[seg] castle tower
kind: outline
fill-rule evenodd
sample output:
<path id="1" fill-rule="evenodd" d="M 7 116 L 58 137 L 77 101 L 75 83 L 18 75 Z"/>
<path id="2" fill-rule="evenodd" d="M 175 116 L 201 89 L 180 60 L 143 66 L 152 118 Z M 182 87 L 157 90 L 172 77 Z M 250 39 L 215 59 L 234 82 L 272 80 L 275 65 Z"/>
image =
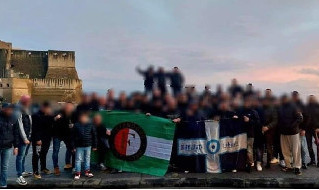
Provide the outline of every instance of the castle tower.
<path id="1" fill-rule="evenodd" d="M 82 82 L 78 76 L 75 65 L 75 51 L 66 51 L 52 50 L 46 51 L 20 50 L 12 49 L 12 43 L 0 41 L 0 96 L 9 102 L 15 102 L 24 94 L 29 94 L 35 102 L 40 102 L 45 100 L 61 102 L 70 101 L 77 102 L 80 100 L 80 96 L 82 92 Z"/>

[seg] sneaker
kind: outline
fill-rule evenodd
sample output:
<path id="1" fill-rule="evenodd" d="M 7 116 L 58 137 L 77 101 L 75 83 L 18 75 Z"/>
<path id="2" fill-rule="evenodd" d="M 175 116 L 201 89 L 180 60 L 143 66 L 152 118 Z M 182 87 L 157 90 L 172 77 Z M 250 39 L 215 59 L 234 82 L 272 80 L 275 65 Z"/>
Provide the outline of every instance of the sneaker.
<path id="1" fill-rule="evenodd" d="M 257 171 L 262 171 L 262 169 L 261 162 L 257 162 L 257 166 L 255 167 L 257 167 Z"/>
<path id="2" fill-rule="evenodd" d="M 85 176 L 89 178 L 95 177 L 94 176 L 90 170 L 86 171 L 85 172 Z"/>
<path id="3" fill-rule="evenodd" d="M 184 173 L 189 173 L 189 171 L 184 171 Z"/>
<path id="4" fill-rule="evenodd" d="M 19 176 L 21 177 L 18 177 L 16 181 L 19 185 L 23 186 L 27 185 L 27 183 L 23 176 Z"/>
<path id="5" fill-rule="evenodd" d="M 47 169 L 43 169 L 42 171 L 41 169 L 41 172 L 47 175 L 50 175 L 51 173 L 51 171 Z"/>
<path id="6" fill-rule="evenodd" d="M 302 173 L 300 169 L 299 168 L 295 168 L 294 173 L 297 175 L 302 175 Z"/>
<path id="7" fill-rule="evenodd" d="M 302 169 L 307 169 L 307 165 L 304 163 L 302 163 Z"/>
<path id="8" fill-rule="evenodd" d="M 270 162 L 271 164 L 275 164 L 279 163 L 279 160 L 278 159 L 274 157 Z"/>
<path id="9" fill-rule="evenodd" d="M 75 175 L 74 180 L 79 180 L 81 175 L 78 171 Z"/>
<path id="10" fill-rule="evenodd" d="M 233 168 L 232 173 L 237 173 L 237 171 L 238 170 L 234 169 Z"/>
<path id="11" fill-rule="evenodd" d="M 56 176 L 60 176 L 61 173 L 58 167 L 57 167 L 55 168 L 54 169 L 54 175 Z"/>
<path id="12" fill-rule="evenodd" d="M 35 179 L 41 179 L 42 178 L 40 174 L 38 173 L 40 172 L 35 172 L 33 175 Z"/>
<path id="13" fill-rule="evenodd" d="M 67 164 L 64 166 L 64 170 L 67 170 L 72 169 L 72 164 Z"/>
<path id="14" fill-rule="evenodd" d="M 31 172 L 23 172 L 22 175 L 24 177 L 28 177 L 34 174 Z"/>
<path id="15" fill-rule="evenodd" d="M 101 171 L 105 171 L 107 169 L 105 165 L 102 163 L 101 162 L 99 166 Z"/>
<path id="16" fill-rule="evenodd" d="M 284 168 L 286 167 L 285 161 L 284 160 L 280 160 L 279 165 Z"/>
<path id="17" fill-rule="evenodd" d="M 313 161 L 311 161 L 306 165 L 309 166 L 315 166 L 316 165 L 315 161 L 311 160 Z"/>

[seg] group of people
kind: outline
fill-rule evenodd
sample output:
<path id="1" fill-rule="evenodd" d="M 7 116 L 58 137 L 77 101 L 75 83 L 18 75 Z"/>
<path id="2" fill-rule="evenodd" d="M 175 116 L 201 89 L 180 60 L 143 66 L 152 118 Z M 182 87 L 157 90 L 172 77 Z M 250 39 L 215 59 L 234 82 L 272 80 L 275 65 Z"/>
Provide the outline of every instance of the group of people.
<path id="1" fill-rule="evenodd" d="M 262 171 L 263 167 L 270 168 L 272 164 L 281 164 L 283 172 L 292 171 L 297 175 L 301 175 L 301 168 L 305 169 L 309 166 L 315 165 L 319 166 L 318 158 L 319 150 L 319 105 L 315 96 L 310 95 L 307 104 L 303 104 L 297 91 L 276 98 L 273 94 L 271 89 L 266 89 L 264 93 L 254 89 L 252 84 L 248 84 L 244 89 L 234 78 L 228 90 L 224 90 L 222 86 L 218 85 L 216 91 L 211 91 L 210 86 L 206 85 L 203 93 L 198 93 L 195 86 L 184 86 L 184 78 L 176 66 L 171 73 L 166 73 L 162 67 L 156 73 L 151 66 L 147 71 L 137 70 L 144 76 L 145 92 L 135 92 L 129 95 L 121 91 L 116 99 L 114 90 L 108 89 L 106 96 L 100 96 L 96 93 L 82 95 L 81 102 L 77 105 L 67 102 L 56 112 L 52 110 L 52 106 L 47 102 L 42 103 L 38 110 L 31 109 L 32 101 L 29 96 L 23 95 L 18 104 L 3 103 L 0 116 L 0 155 L 1 163 L 0 186 L 6 187 L 9 158 L 13 147 L 13 153 L 16 157 L 17 184 L 27 185 L 26 176 L 32 175 L 39 180 L 42 174 L 52 174 L 46 165 L 48 151 L 52 142 L 53 146 L 52 160 L 54 168 L 53 174 L 59 176 L 60 172 L 58 158 L 62 140 L 66 146 L 65 161 L 64 169 L 74 170 L 74 180 L 79 179 L 82 171 L 81 164 L 84 160 L 84 176 L 93 177 L 90 167 L 90 160 L 91 150 L 99 152 L 98 166 L 105 171 L 105 155 L 109 148 L 108 139 L 112 132 L 103 125 L 102 117 L 96 113 L 91 120 L 91 112 L 103 110 L 121 110 L 157 116 L 169 119 L 176 123 L 192 120 L 200 121 L 210 120 L 234 119 L 243 121 L 247 136 L 247 171 L 250 172 L 255 167 L 258 171 Z M 33 172 L 26 172 L 25 167 L 25 159 L 31 146 L 32 148 L 32 164 Z M 172 94 L 166 88 L 166 78 L 171 80 Z M 317 146 L 317 164 L 312 146 L 314 139 Z M 308 164 L 305 157 L 308 150 L 311 160 Z M 263 155 L 266 147 L 267 159 L 264 165 Z M 170 165 L 174 166 L 172 159 Z"/>
<path id="2" fill-rule="evenodd" d="M 43 102 L 39 108 L 33 107 L 31 97 L 23 94 L 18 104 L 2 103 L 0 118 L 0 158 L 1 162 L 0 185 L 3 188 L 7 186 L 7 174 L 12 147 L 13 147 L 13 153 L 16 157 L 16 167 L 17 177 L 16 182 L 20 185 L 28 185 L 24 177 L 32 176 L 36 179 L 42 179 L 41 173 L 48 175 L 52 173 L 47 167 L 47 157 L 48 151 L 52 142 L 53 146 L 52 158 L 54 169 L 54 175 L 59 176 L 61 172 L 59 168 L 59 153 L 62 140 L 66 146 L 65 161 L 64 170 L 73 170 L 75 180 L 80 179 L 82 168 L 82 162 L 84 162 L 84 175 L 89 178 L 94 176 L 90 169 L 91 150 L 96 151 L 98 147 L 101 154 L 100 158 L 101 168 L 107 169 L 104 165 L 105 159 L 102 155 L 105 155 L 105 151 L 109 148 L 106 142 L 110 133 L 102 123 L 101 115 L 95 114 L 91 122 L 90 109 L 83 104 L 78 105 L 76 109 L 74 104 L 69 102 L 65 103 L 59 111 L 53 112 L 52 107 L 49 102 Z M 32 172 L 27 172 L 25 168 L 25 163 L 30 147 L 32 148 Z"/>

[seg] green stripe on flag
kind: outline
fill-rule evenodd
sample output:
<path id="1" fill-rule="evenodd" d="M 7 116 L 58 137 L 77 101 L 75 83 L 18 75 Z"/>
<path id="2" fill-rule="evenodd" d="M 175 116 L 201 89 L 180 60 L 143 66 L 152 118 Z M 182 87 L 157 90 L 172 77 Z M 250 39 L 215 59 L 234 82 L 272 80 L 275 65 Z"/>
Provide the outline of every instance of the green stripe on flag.
<path id="1" fill-rule="evenodd" d="M 126 159 L 127 155 L 131 152 L 133 153 L 139 150 L 140 143 L 142 142 L 139 135 L 130 129 L 129 135 L 124 137 L 129 139 L 123 141 L 123 136 L 117 138 L 117 132 L 113 133 L 115 139 L 120 139 L 120 141 L 116 141 L 117 145 L 126 145 L 122 147 L 127 147 L 123 154 L 126 152 L 125 159 L 118 155 L 118 151 L 113 149 L 106 154 L 106 165 L 112 168 L 130 172 L 137 172 L 159 176 L 163 176 L 167 171 L 171 154 L 175 130 L 175 124 L 171 121 L 163 118 L 152 116 L 147 116 L 144 114 L 139 114 L 127 112 L 113 111 L 101 111 L 100 114 L 102 115 L 105 126 L 112 129 L 119 124 L 128 122 L 136 124 L 140 128 L 142 129 L 146 136 L 148 140 L 142 144 L 146 145 L 146 151 L 135 158 L 130 160 Z M 98 156 L 96 152 L 92 152 L 92 163 L 97 162 Z"/>

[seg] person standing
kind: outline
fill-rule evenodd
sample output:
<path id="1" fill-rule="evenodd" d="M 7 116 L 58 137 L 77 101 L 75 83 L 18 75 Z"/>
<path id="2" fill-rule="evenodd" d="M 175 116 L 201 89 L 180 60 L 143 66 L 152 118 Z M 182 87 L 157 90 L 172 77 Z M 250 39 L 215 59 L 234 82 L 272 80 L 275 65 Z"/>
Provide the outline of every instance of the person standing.
<path id="1" fill-rule="evenodd" d="M 101 170 L 103 171 L 107 169 L 105 165 L 105 156 L 110 147 L 109 142 L 109 136 L 111 135 L 111 131 L 106 128 L 102 121 L 102 117 L 100 114 L 96 114 L 93 119 L 93 123 L 96 128 L 97 135 L 97 139 L 98 155 L 99 155 L 98 159 L 98 163 Z"/>
<path id="2" fill-rule="evenodd" d="M 261 130 L 264 135 L 267 152 L 267 159 L 266 168 L 270 168 L 271 162 L 271 161 L 274 157 L 274 153 L 273 149 L 274 145 L 274 138 L 278 121 L 278 115 L 277 111 L 273 105 L 273 102 L 271 98 L 267 98 L 267 97 L 263 99 L 263 114 L 261 117 L 262 122 L 262 126 Z M 264 152 L 261 152 L 261 156 L 263 153 Z"/>
<path id="3" fill-rule="evenodd" d="M 74 154 L 71 140 L 72 136 L 72 132 L 74 124 L 74 115 L 73 113 L 74 109 L 74 105 L 69 102 L 64 105 L 62 109 L 56 117 L 56 120 L 53 125 L 53 152 L 52 157 L 54 169 L 54 175 L 59 176 L 61 172 L 60 171 L 58 163 L 59 159 L 59 157 L 58 159 L 61 142 L 63 141 L 67 148 L 65 156 L 65 164 L 66 164 L 64 168 L 66 170 L 74 168 L 75 160 L 75 156 Z M 72 165 L 71 162 L 71 156 L 72 158 Z"/>
<path id="4" fill-rule="evenodd" d="M 174 67 L 173 70 L 173 71 L 169 76 L 171 83 L 170 87 L 171 86 L 174 97 L 176 97 L 182 92 L 182 88 L 184 83 L 184 78 L 180 71 L 178 67 Z"/>
<path id="5" fill-rule="evenodd" d="M 41 171 L 42 173 L 47 174 L 51 174 L 50 170 L 47 169 L 46 164 L 46 158 L 50 145 L 52 137 L 52 128 L 54 119 L 52 115 L 51 114 L 51 108 L 49 103 L 48 102 L 44 102 L 41 106 L 40 110 L 35 114 L 32 115 L 33 126 L 32 143 L 33 154 L 32 157 L 32 165 L 34 178 L 39 179 L 41 179 L 41 176 L 39 172 L 38 163 L 40 159 Z"/>
<path id="6" fill-rule="evenodd" d="M 7 186 L 7 172 L 9 167 L 9 163 L 12 147 L 14 147 L 13 152 L 14 156 L 18 154 L 18 149 L 20 142 L 19 140 L 20 136 L 18 128 L 18 124 L 12 119 L 13 113 L 13 107 L 12 105 L 7 103 L 3 103 L 2 105 L 2 109 L 0 113 L 0 160 L 1 164 L 0 173 L 0 188 L 6 188 Z M 21 185 L 27 185 L 27 183 L 24 179 L 24 183 L 19 184 Z"/>
<path id="7" fill-rule="evenodd" d="M 318 161 L 319 155 L 319 145 L 318 141 L 319 127 L 319 105 L 317 100 L 315 96 L 314 95 L 310 95 L 308 99 L 308 103 L 306 107 L 307 116 L 308 116 L 306 120 L 306 136 L 308 147 L 309 155 L 311 159 L 310 163 L 308 163 L 308 166 L 316 164 L 315 155 L 313 149 L 313 138 L 315 138 L 315 140 L 317 148 L 317 167 L 319 167 L 319 159 Z"/>
<path id="8" fill-rule="evenodd" d="M 299 124 L 303 121 L 303 117 L 301 113 L 298 109 L 296 105 L 291 102 L 287 95 L 283 95 L 281 98 L 281 105 L 278 112 L 278 125 L 280 132 L 280 141 L 281 147 L 285 162 L 285 167 L 282 168 L 282 171 L 286 172 L 294 168 L 294 173 L 297 175 L 301 175 L 302 173 L 300 169 L 302 164 L 301 161 L 301 153 L 300 134 Z"/>
<path id="9" fill-rule="evenodd" d="M 251 172 L 252 165 L 253 167 L 254 165 L 254 160 L 253 156 L 255 132 L 260 125 L 260 119 L 258 113 L 252 106 L 252 98 L 250 97 L 246 97 L 244 101 L 244 107 L 239 111 L 240 119 L 242 119 L 247 132 L 247 163 L 246 168 L 247 172 Z M 261 163 L 259 160 L 257 163 L 257 170 L 260 171 L 262 170 Z"/>
<path id="10" fill-rule="evenodd" d="M 32 175 L 32 172 L 26 172 L 25 169 L 25 159 L 27 155 L 29 150 L 32 132 L 32 121 L 30 108 L 31 104 L 31 97 L 27 95 L 23 95 L 20 99 L 19 103 L 14 111 L 14 115 L 17 119 L 18 126 L 19 132 L 19 138 L 18 153 L 16 157 L 16 167 L 17 177 L 16 182 L 20 185 L 26 185 L 27 183 L 25 179 L 23 178 Z"/>
<path id="11" fill-rule="evenodd" d="M 158 71 L 155 75 L 156 81 L 157 81 L 157 85 L 158 89 L 160 89 L 162 97 L 163 96 L 165 95 L 167 91 L 166 86 L 166 80 L 167 74 L 165 72 L 163 67 L 159 67 Z"/>
<path id="12" fill-rule="evenodd" d="M 90 165 L 91 149 L 96 152 L 97 148 L 97 139 L 96 130 L 94 126 L 90 123 L 89 118 L 88 112 L 83 112 L 79 113 L 79 119 L 77 123 L 75 123 L 73 133 L 72 144 L 74 148 L 75 154 L 75 175 L 74 179 L 79 181 L 81 174 L 81 166 L 83 160 L 84 162 L 84 166 L 85 176 L 90 178 L 94 176 L 91 171 L 90 169 Z"/>
<path id="13" fill-rule="evenodd" d="M 151 66 L 145 71 L 142 70 L 138 67 L 136 68 L 137 72 L 144 77 L 144 82 L 145 94 L 147 95 L 151 93 L 152 93 L 154 81 L 154 70 L 153 66 Z"/>

